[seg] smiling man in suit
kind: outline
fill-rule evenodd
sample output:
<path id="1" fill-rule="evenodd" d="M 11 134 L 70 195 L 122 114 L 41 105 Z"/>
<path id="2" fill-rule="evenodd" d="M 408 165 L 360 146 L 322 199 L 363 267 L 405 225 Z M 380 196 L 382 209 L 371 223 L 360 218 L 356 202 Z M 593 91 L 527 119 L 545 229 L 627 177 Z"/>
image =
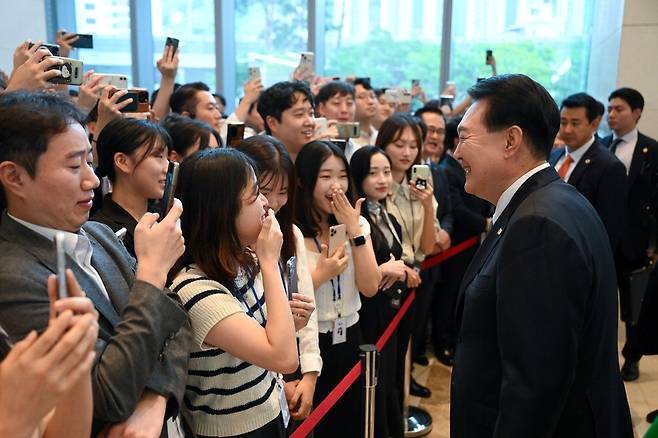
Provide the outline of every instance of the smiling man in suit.
<path id="1" fill-rule="evenodd" d="M 646 266 L 655 251 L 656 233 L 656 217 L 658 206 L 658 141 L 640 133 L 637 126 L 641 117 L 645 100 L 639 91 L 625 87 L 616 90 L 611 93 L 608 100 L 608 124 L 614 132 L 601 141 L 625 165 L 628 176 L 628 197 L 626 205 L 626 214 L 619 247 L 615 255 L 621 296 L 626 296 L 630 294 L 624 277 L 627 273 Z M 631 321 L 626 321 L 626 342 L 622 351 L 625 361 L 622 371 L 623 380 L 632 381 L 639 377 L 639 361 L 642 356 L 636 333 L 636 324 Z"/>
<path id="2" fill-rule="evenodd" d="M 588 199 L 601 218 L 607 230 L 613 252 L 616 248 L 621 234 L 625 212 L 627 184 L 625 166 L 601 144 L 596 139 L 594 135 L 600 121 L 599 104 L 594 98 L 584 93 L 577 93 L 566 98 L 562 103 L 560 111 L 560 124 L 559 137 L 565 142 L 566 146 L 552 151 L 549 160 L 563 180 L 576 187 L 580 193 Z"/>
<path id="3" fill-rule="evenodd" d="M 605 228 L 596 211 L 574 187 L 562 181 L 555 170 L 546 162 L 559 126 L 559 113 L 555 102 L 543 87 L 525 75 L 502 75 L 481 81 L 468 91 L 474 101 L 459 126 L 459 143 L 454 155 L 466 170 L 465 190 L 496 205 L 492 228 L 465 273 L 457 302 L 457 325 L 459 330 L 451 388 L 451 436 L 456 437 L 633 437 L 631 419 L 617 359 L 617 297 L 613 257 Z"/>
<path id="4" fill-rule="evenodd" d="M 84 118 L 71 102 L 55 94 L 19 91 L 0 95 L 0 178 L 2 199 L 7 205 L 0 217 L 0 322 L 13 340 L 22 339 L 32 330 L 41 332 L 47 328 L 50 308 L 46 285 L 48 276 L 56 272 L 57 266 L 53 241 L 56 233 L 63 232 L 67 266 L 73 271 L 82 289 L 93 303 L 99 315 L 99 333 L 96 345 L 96 361 L 92 370 L 92 383 L 94 411 L 93 437 L 102 429 L 109 428 L 109 436 L 168 436 L 165 419 L 175 413 L 184 393 L 191 334 L 185 310 L 164 287 L 168 271 L 184 249 L 181 233 L 175 224 L 182 211 L 179 201 L 161 222 L 157 223 L 155 215 L 146 214 L 135 228 L 135 248 L 138 266 L 108 226 L 87 221 L 95 187 L 100 183 L 90 166 L 91 148 L 82 124 Z"/>

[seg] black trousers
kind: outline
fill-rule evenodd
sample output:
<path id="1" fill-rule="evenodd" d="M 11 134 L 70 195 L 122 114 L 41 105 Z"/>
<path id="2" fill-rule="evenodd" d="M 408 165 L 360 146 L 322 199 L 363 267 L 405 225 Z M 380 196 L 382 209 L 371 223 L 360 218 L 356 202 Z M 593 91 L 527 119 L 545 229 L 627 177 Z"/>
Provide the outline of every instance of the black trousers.
<path id="1" fill-rule="evenodd" d="M 397 391 L 399 409 L 402 411 L 404 404 L 404 398 L 405 394 L 404 389 L 404 382 L 406 374 L 406 359 L 407 348 L 411 337 L 412 327 L 412 323 L 414 319 L 414 314 L 416 310 L 416 301 L 414 300 L 404 317 L 400 321 L 397 332 L 398 344 L 396 355 L 396 371 L 395 387 Z M 403 293 L 401 301 L 403 304 L 411 292 L 408 290 Z"/>
<path id="2" fill-rule="evenodd" d="M 319 345 L 323 364 L 322 371 L 317 381 L 314 396 L 314 405 L 315 409 L 338 384 L 359 360 L 359 346 L 364 343 L 359 322 L 348 328 L 346 342 L 332 346 L 332 332 L 319 334 Z M 336 403 L 316 426 L 314 432 L 314 438 L 361 437 L 362 401 L 360 379 L 357 380 Z"/>
<path id="3" fill-rule="evenodd" d="M 253 431 L 228 438 L 285 438 L 288 436 L 286 430 L 284 426 L 283 418 L 280 413 L 275 419 L 264 425 L 258 429 Z M 203 438 L 205 437 L 199 436 L 199 438 Z"/>
<path id="4" fill-rule="evenodd" d="M 625 322 L 626 334 L 626 340 L 622 350 L 622 355 L 626 361 L 633 362 L 638 362 L 642 356 L 642 351 L 637 332 L 637 325 L 630 322 Z M 639 269 L 644 265 L 645 257 L 640 257 L 636 260 L 627 260 L 618 254 L 615 260 L 616 265 L 618 284 L 621 290 L 624 286 L 620 280 L 623 273 Z"/>
<path id="5" fill-rule="evenodd" d="M 436 266 L 428 270 L 423 270 L 420 274 L 422 282 L 416 290 L 416 308 L 412 324 L 412 333 L 411 337 L 412 347 L 412 360 L 425 354 L 427 337 L 427 327 L 433 300 L 434 299 L 436 282 L 439 267 Z"/>

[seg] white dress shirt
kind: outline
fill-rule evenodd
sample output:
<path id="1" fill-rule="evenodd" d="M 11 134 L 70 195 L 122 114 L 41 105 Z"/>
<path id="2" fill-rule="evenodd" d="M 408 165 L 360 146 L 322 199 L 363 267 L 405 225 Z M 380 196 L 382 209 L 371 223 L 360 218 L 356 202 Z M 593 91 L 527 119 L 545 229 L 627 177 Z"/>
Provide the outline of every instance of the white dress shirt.
<path id="1" fill-rule="evenodd" d="M 573 160 L 569 167 L 565 176 L 565 181 L 568 181 L 573 171 L 580 160 L 594 142 L 594 137 L 592 136 L 590 140 L 579 148 L 572 152 L 569 151 L 569 146 L 567 145 L 565 149 L 565 152 L 561 158 L 556 163 L 554 167 L 558 173 L 560 168 L 569 155 Z"/>
<path id="2" fill-rule="evenodd" d="M 635 147 L 637 143 L 638 135 L 638 128 L 633 129 L 633 130 L 621 137 L 617 137 L 613 132 L 613 137 L 612 141 L 614 142 L 617 138 L 621 138 L 622 142 L 619 143 L 615 151 L 616 157 L 624 164 L 628 175 L 630 168 Z"/>
<path id="3" fill-rule="evenodd" d="M 520 187 L 531 177 L 535 174 L 544 169 L 550 167 L 550 163 L 544 162 L 526 173 L 518 179 L 504 191 L 497 202 L 494 214 L 491 222 L 494 224 L 508 205 L 511 200 Z"/>
<path id="4" fill-rule="evenodd" d="M 81 269 L 91 277 L 98 286 L 101 291 L 109 301 L 109 296 L 100 276 L 91 264 L 91 260 L 93 251 L 90 241 L 81 227 L 79 234 L 63 231 L 45 227 L 27 222 L 8 214 L 12 219 L 49 240 L 54 242 L 55 234 L 60 231 L 64 234 L 64 250 L 76 263 Z M 55 251 L 53 246 L 53 252 Z"/>

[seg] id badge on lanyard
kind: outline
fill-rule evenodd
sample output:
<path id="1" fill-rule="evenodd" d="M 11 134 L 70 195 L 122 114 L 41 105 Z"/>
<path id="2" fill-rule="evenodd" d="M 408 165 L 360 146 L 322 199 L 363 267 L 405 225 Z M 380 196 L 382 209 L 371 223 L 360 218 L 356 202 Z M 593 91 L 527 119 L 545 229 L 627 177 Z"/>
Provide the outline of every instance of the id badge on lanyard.
<path id="1" fill-rule="evenodd" d="M 291 417 L 285 393 L 283 379 L 280 374 L 275 374 L 274 376 L 276 380 L 276 384 L 278 392 L 279 392 L 278 399 L 282 416 L 284 423 L 285 428 L 287 428 Z"/>
<path id="2" fill-rule="evenodd" d="M 346 342 L 347 332 L 346 334 L 347 329 L 345 317 L 342 317 L 342 297 L 339 293 L 339 298 L 334 300 L 334 306 L 337 314 L 337 318 L 334 322 L 333 332 L 332 345 L 340 344 Z M 341 280 L 338 276 L 338 282 Z M 333 281 L 332 284 L 333 287 Z M 339 288 L 340 291 L 340 285 Z"/>

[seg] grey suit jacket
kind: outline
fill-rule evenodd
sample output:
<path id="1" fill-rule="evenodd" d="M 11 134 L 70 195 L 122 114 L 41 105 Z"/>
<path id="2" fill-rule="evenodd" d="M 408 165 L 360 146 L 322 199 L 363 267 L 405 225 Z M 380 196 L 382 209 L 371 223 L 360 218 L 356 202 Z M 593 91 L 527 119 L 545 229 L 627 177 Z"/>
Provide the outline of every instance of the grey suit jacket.
<path id="1" fill-rule="evenodd" d="M 108 226 L 88 221 L 83 227 L 93 247 L 92 265 L 97 270 L 110 297 L 109 301 L 90 277 L 67 255 L 67 266 L 71 268 L 82 289 L 93 302 L 99 314 L 99 337 L 96 345 L 97 359 L 92 371 L 94 410 L 94 434 L 107 424 L 123 421 L 131 415 L 144 390 L 149 389 L 169 398 L 168 416 L 181 404 L 185 386 L 191 332 L 186 313 L 174 294 L 166 293 L 148 283 L 135 280 L 135 262 Z M 48 325 L 49 303 L 47 292 L 47 277 L 56 272 L 56 256 L 52 242 L 10 218 L 5 211 L 0 220 L 0 323 L 14 341 L 20 340 L 33 329 L 42 332 Z"/>

